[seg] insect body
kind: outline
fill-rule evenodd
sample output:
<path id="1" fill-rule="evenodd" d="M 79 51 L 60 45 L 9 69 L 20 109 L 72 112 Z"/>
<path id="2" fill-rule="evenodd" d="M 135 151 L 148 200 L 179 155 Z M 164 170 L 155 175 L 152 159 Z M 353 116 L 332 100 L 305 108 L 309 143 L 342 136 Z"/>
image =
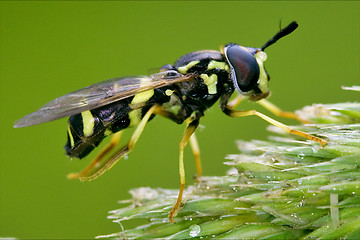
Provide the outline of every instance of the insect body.
<path id="1" fill-rule="evenodd" d="M 80 178 L 80 180 L 91 180 L 97 178 L 133 149 L 147 122 L 156 115 L 160 115 L 180 124 L 186 121 L 187 125 L 180 143 L 179 168 L 180 178 L 180 189 L 177 202 L 168 216 L 172 222 L 180 205 L 185 184 L 185 175 L 183 159 L 183 152 L 186 145 L 190 141 L 196 161 L 197 169 L 197 175 L 201 176 L 201 167 L 198 146 L 194 133 L 204 112 L 219 100 L 221 110 L 226 114 L 232 117 L 239 117 L 255 115 L 284 130 L 291 134 L 295 134 L 326 145 L 326 141 L 308 134 L 291 128 L 273 119 L 254 110 L 246 111 L 236 111 L 232 109 L 245 97 L 252 101 L 258 101 L 277 115 L 299 119 L 295 114 L 283 112 L 273 105 L 263 100 L 270 94 L 268 87 L 269 76 L 264 67 L 266 56 L 264 50 L 279 39 L 294 31 L 298 25 L 293 21 L 289 26 L 281 30 L 261 48 L 242 47 L 236 44 L 227 44 L 221 51 L 207 50 L 192 52 L 178 59 L 173 66 L 169 64 L 162 67 L 158 73 L 148 76 L 135 76 L 111 79 L 71 93 L 56 99 L 45 105 L 37 111 L 26 116 L 15 124 L 14 127 L 24 127 L 57 119 L 66 116 L 70 116 L 69 121 L 67 141 L 65 146 L 66 154 L 71 157 L 82 158 L 86 156 L 107 136 L 113 134 L 110 144 L 104 148 L 86 169 L 79 173 L 70 175 L 69 178 Z M 134 132 L 127 145 L 109 156 L 119 141 L 121 131 L 130 127 L 135 127 Z M 240 96 L 230 103 L 229 99 L 236 89 Z"/>
<path id="2" fill-rule="evenodd" d="M 177 108 L 177 112 L 170 112 L 172 120 L 180 124 L 188 118 L 194 113 L 199 117 L 203 116 L 205 110 L 214 104 L 225 90 L 231 83 L 228 78 L 229 72 L 229 68 L 220 52 L 216 51 L 204 51 L 202 52 L 194 52 L 179 59 L 174 65 L 165 65 L 161 70 L 163 74 L 168 74 L 172 73 L 176 76 L 187 74 L 191 77 L 191 81 L 181 82 L 159 88 L 147 90 L 111 104 L 94 109 L 85 111 L 70 117 L 69 121 L 68 136 L 68 140 L 65 147 L 67 154 L 72 157 L 83 158 L 92 151 L 100 142 L 104 137 L 110 134 L 132 126 L 136 126 L 150 108 L 155 104 L 161 106 L 167 110 Z M 139 79 L 144 82 L 153 80 L 145 77 Z"/>

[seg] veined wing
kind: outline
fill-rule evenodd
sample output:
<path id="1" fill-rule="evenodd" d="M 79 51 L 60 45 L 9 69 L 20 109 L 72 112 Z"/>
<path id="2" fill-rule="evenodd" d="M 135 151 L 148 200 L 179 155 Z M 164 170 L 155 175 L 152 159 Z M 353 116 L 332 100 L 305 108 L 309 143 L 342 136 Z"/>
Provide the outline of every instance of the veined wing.
<path id="1" fill-rule="evenodd" d="M 29 114 L 15 123 L 14 127 L 17 128 L 34 125 L 42 123 L 77 114 L 84 111 L 97 108 L 135 95 L 135 94 L 149 90 L 166 86 L 179 82 L 192 80 L 195 76 L 192 74 L 182 75 L 176 71 L 168 70 L 148 76 L 134 76 L 115 78 L 100 82 L 79 90 L 70 93 L 53 100 L 43 106 L 35 112 Z"/>

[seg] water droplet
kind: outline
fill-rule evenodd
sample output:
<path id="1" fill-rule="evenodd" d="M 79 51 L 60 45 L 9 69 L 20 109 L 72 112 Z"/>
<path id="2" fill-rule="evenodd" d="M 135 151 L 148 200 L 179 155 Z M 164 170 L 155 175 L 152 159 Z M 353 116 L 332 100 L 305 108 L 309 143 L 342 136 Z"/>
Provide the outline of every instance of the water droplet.
<path id="1" fill-rule="evenodd" d="M 195 225 L 192 225 L 189 227 L 190 231 L 189 233 L 190 237 L 194 237 L 198 236 L 198 235 L 201 231 L 201 229 L 199 225 L 193 224 Z"/>
<path id="2" fill-rule="evenodd" d="M 305 155 L 304 153 L 300 153 L 296 156 L 300 159 L 304 159 Z"/>

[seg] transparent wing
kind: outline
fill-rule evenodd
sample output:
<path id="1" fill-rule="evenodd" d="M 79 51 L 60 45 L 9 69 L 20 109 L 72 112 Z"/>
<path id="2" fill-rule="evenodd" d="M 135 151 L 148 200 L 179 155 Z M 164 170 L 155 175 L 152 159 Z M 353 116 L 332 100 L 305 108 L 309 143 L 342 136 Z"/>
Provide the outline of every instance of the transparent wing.
<path id="1" fill-rule="evenodd" d="M 168 70 L 148 76 L 133 76 L 110 79 L 70 93 L 55 99 L 43 106 L 35 112 L 29 114 L 15 123 L 14 127 L 17 128 L 34 125 L 73 115 L 77 114 L 84 111 L 97 108 L 132 96 L 138 93 L 153 89 L 162 87 L 179 82 L 191 80 L 195 77 L 191 74 L 184 75 L 172 70 Z"/>

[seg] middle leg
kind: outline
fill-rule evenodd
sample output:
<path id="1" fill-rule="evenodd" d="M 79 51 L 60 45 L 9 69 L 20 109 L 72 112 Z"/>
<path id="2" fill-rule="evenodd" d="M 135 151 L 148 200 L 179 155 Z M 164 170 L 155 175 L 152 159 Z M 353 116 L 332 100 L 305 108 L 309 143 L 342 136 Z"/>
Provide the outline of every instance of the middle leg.
<path id="1" fill-rule="evenodd" d="M 184 150 L 187 144 L 193 135 L 199 124 L 199 118 L 196 118 L 189 122 L 184 132 L 181 140 L 179 146 L 180 149 L 179 154 L 179 167 L 180 183 L 180 187 L 178 197 L 176 202 L 173 208 L 170 212 L 168 216 L 171 223 L 175 222 L 172 218 L 176 216 L 181 204 L 183 192 L 185 187 L 185 176 L 184 161 L 183 157 L 184 153 Z"/>

